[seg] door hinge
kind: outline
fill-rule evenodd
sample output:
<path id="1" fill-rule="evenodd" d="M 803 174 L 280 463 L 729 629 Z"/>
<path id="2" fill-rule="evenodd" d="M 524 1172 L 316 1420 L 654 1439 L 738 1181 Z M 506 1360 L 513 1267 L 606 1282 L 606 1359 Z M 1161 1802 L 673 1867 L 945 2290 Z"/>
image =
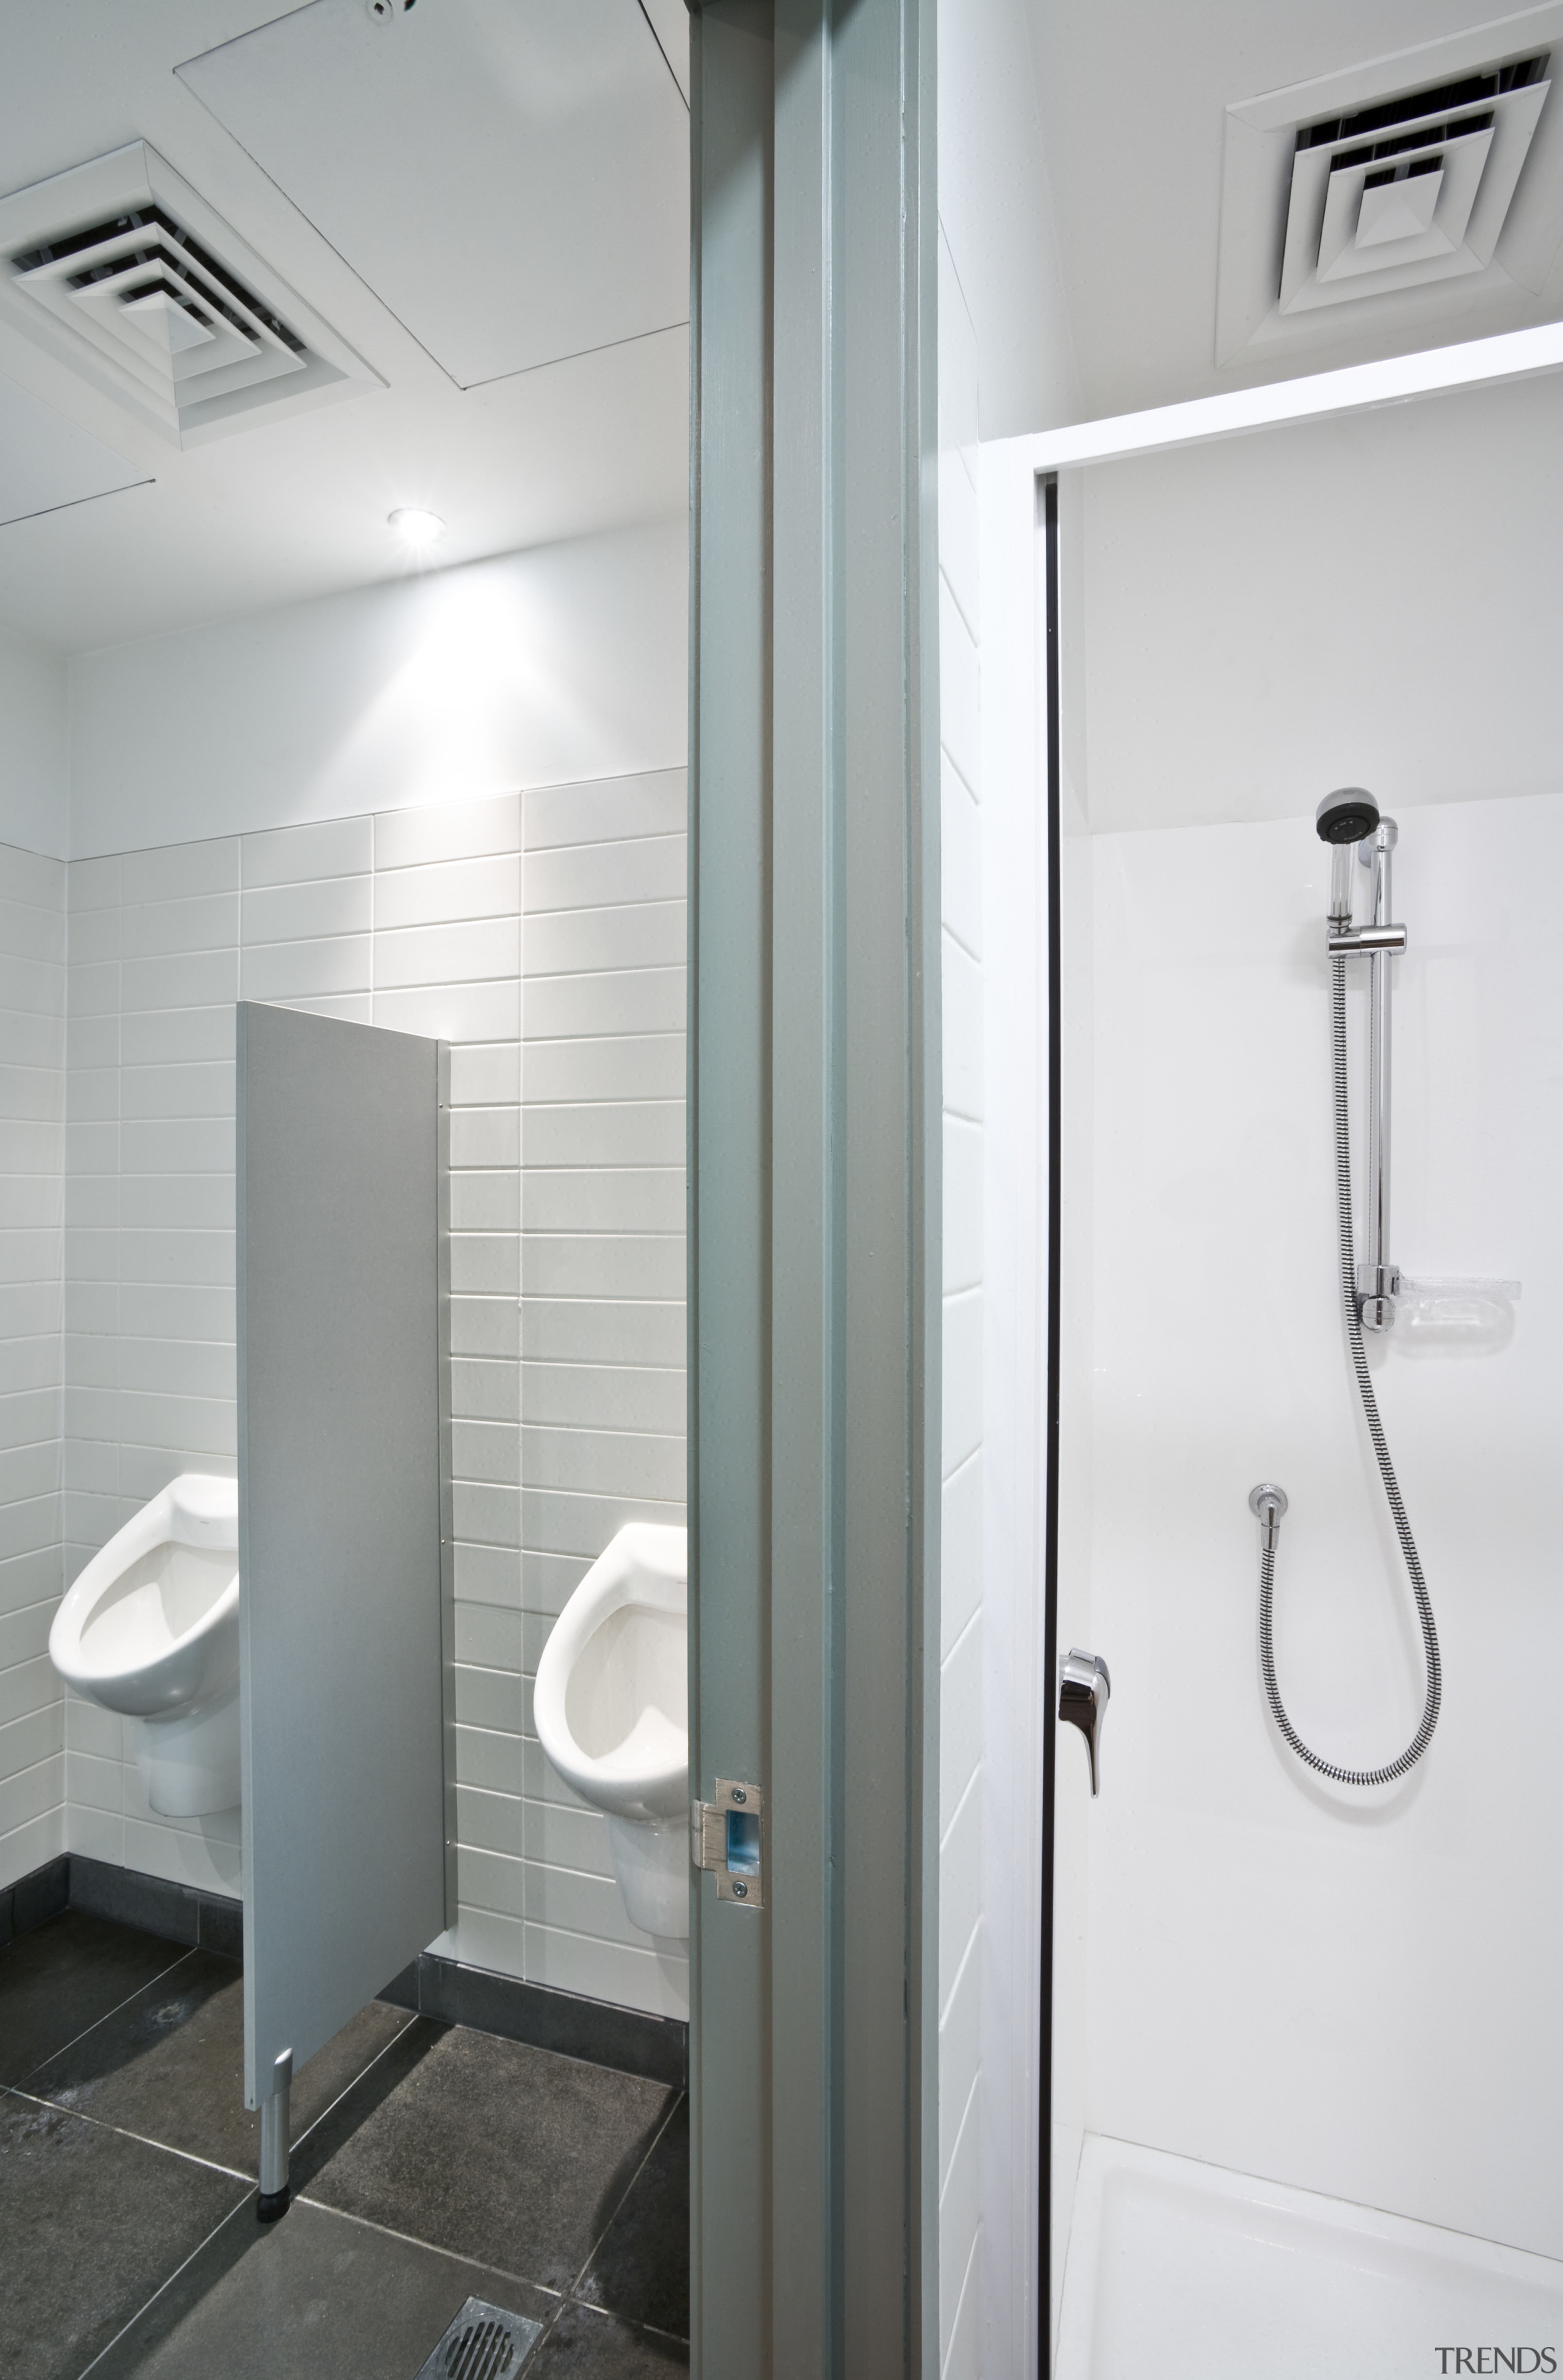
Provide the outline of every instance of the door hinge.
<path id="1" fill-rule="evenodd" d="M 697 1869 L 716 1873 L 717 1898 L 752 1910 L 764 1908 L 762 1826 L 764 1796 L 760 1788 L 745 1782 L 718 1778 L 714 1803 L 691 1802 L 691 1859 Z"/>

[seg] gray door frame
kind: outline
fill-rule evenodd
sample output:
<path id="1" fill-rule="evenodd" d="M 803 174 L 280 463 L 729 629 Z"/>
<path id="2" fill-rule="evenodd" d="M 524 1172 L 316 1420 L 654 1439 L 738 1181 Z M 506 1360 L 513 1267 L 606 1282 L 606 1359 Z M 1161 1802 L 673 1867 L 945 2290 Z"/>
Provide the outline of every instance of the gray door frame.
<path id="1" fill-rule="evenodd" d="M 693 18 L 690 1415 L 692 1791 L 709 1799 L 719 1777 L 757 1781 L 766 1792 L 765 1909 L 744 1909 L 698 1883 L 692 1943 L 694 2361 L 706 2380 L 936 2373 L 938 2357 L 937 2062 L 938 1591 L 940 1268 L 936 311 L 932 0 L 710 0 Z"/>

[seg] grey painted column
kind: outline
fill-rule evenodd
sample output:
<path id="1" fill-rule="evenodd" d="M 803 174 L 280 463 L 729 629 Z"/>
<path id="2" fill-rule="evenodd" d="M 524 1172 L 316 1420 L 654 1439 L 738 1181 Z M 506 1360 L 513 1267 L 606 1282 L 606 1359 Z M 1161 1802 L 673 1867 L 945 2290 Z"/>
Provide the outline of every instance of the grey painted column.
<path id="1" fill-rule="evenodd" d="M 933 115 L 931 0 L 858 0 L 830 17 L 806 0 L 712 0 L 694 20 L 693 989 L 691 1031 L 692 1786 L 709 1798 L 720 1775 L 766 1789 L 766 1908 L 751 1912 L 699 1888 L 694 1939 L 695 2356 L 707 2380 L 937 2371 L 936 1922 L 939 1210 Z"/>

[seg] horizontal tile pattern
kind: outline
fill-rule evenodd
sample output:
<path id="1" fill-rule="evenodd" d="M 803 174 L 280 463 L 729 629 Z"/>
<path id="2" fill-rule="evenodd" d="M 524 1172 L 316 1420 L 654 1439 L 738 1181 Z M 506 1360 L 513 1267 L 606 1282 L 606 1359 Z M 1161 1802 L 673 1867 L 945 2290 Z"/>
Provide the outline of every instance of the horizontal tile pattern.
<path id="1" fill-rule="evenodd" d="M 667 772 L 76 864 L 71 872 L 72 984 L 67 1100 L 65 1503 L 67 1575 L 180 1468 L 233 1468 L 233 1001 L 238 997 L 311 1008 L 452 1041 L 454 1503 L 457 1528 L 459 1923 L 442 1945 L 452 1956 L 567 1991 L 674 2017 L 687 2014 L 686 1961 L 630 1927 L 611 1869 L 605 1824 L 553 1778 L 531 1729 L 530 1685 L 549 1628 L 594 1555 L 626 1518 L 684 1519 L 684 1174 L 685 882 L 683 773 Z M 211 1891 L 237 1889 L 237 1847 L 227 1820 L 172 1825 L 147 1809 L 119 1720 L 69 1697 L 55 1759 L 69 1784 L 68 1847 Z M 0 1377 L 0 1464 L 6 1447 L 6 1404 L 61 1393 L 18 1355 L 16 1379 Z M 34 1500 L 17 1507 L 18 1550 L 46 1524 Z M 59 1138 L 61 1114 L 0 1110 Z"/>
<path id="2" fill-rule="evenodd" d="M 67 933 L 67 868 L 57 861 L 0 844 L 0 1890 L 55 1854 L 63 1841 L 65 1783 L 63 1694 L 46 1655 L 48 1631 L 61 1592 L 61 1455 Z"/>
<path id="3" fill-rule="evenodd" d="M 522 911 L 518 1073 L 476 1050 L 456 1069 L 453 1142 L 454 1498 L 457 1533 L 459 1924 L 443 1947 L 479 1963 L 515 1962 L 529 1981 L 671 2015 L 685 2015 L 688 1991 L 682 1946 L 654 1945 L 630 1925 L 612 1873 L 605 1823 L 553 1775 L 531 1730 L 530 1685 L 549 1628 L 595 1553 L 627 1518 L 684 1519 L 684 793 L 681 776 L 526 794 L 517 811 Z M 474 924 L 465 938 L 384 922 L 449 898 L 449 878 L 382 904 L 377 874 L 376 965 L 382 940 L 397 970 L 421 961 L 455 976 L 504 951 L 493 924 Z M 487 819 L 453 817 L 448 843 L 396 820 L 394 849 L 412 866 L 456 871 L 464 854 L 479 899 L 502 855 L 498 809 Z M 506 1231 L 518 1232 L 518 1272 L 504 1251 Z"/>

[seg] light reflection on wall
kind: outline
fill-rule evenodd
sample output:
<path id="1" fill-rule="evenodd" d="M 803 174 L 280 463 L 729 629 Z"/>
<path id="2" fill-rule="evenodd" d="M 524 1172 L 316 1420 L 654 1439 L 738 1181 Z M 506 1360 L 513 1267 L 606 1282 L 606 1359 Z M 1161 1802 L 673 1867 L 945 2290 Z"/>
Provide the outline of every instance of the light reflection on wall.
<path id="1" fill-rule="evenodd" d="M 73 855 L 80 856 L 683 765 L 686 747 L 686 524 L 682 518 L 512 554 L 82 657 L 70 667 Z M 148 740 L 126 733 L 154 685 L 178 689 L 178 733 Z"/>

